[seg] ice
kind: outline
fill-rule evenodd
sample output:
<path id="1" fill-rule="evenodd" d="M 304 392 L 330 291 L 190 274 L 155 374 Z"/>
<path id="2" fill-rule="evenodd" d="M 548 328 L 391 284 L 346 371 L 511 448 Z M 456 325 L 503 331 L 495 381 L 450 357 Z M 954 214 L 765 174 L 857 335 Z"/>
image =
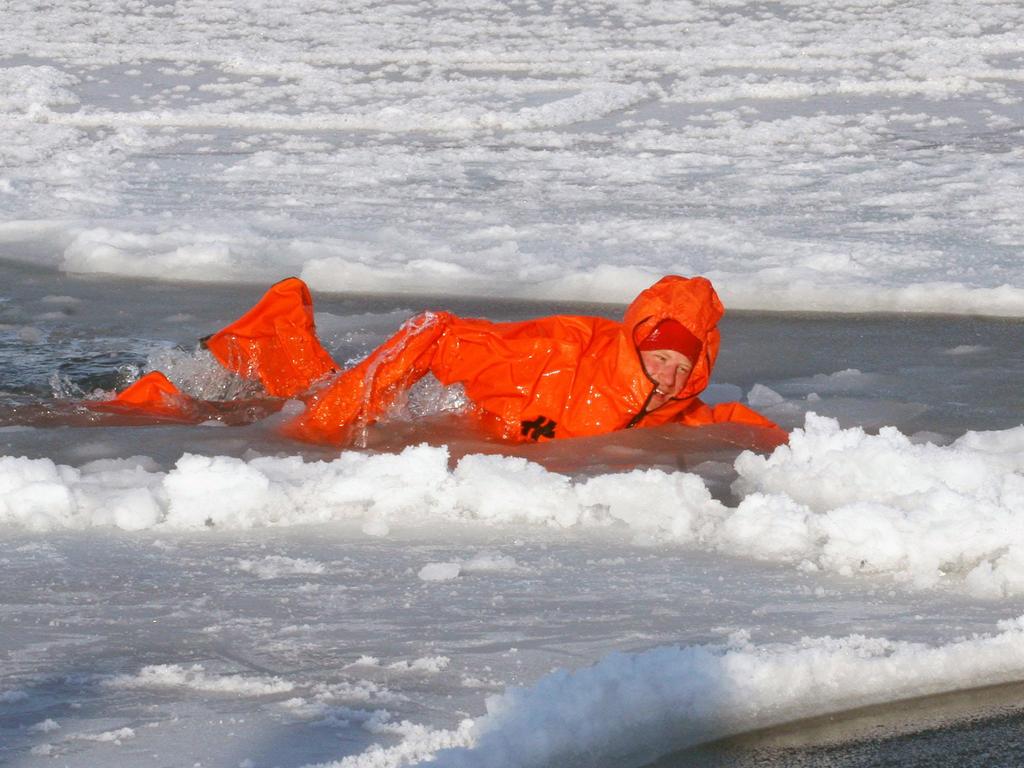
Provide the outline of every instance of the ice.
<path id="1" fill-rule="evenodd" d="M 575 479 L 519 457 L 470 454 L 453 463 L 446 447 L 412 446 L 397 454 L 372 455 L 349 450 L 333 461 L 306 462 L 297 457 L 182 456 L 171 471 L 154 470 L 152 460 L 95 461 L 76 469 L 48 459 L 0 458 L 1 520 L 33 530 L 114 526 L 127 530 L 240 529 L 357 520 L 368 535 L 389 536 L 394 525 L 436 519 L 486 525 L 525 524 L 559 527 L 623 527 L 639 542 L 693 546 L 784 563 L 806 563 L 847 576 L 884 574 L 922 588 L 945 585 L 990 598 L 1024 593 L 1024 428 L 968 434 L 946 446 L 914 441 L 891 426 L 873 435 L 810 412 L 803 427 L 769 455 L 743 451 L 735 460 L 737 504 L 731 507 L 714 498 L 705 480 L 698 474 L 647 469 Z M 484 553 L 458 562 L 429 562 L 417 572 L 423 582 L 449 581 L 462 573 L 516 571 L 516 560 Z M 272 557 L 240 561 L 238 567 L 263 579 L 325 572 L 316 560 Z"/>
<path id="2" fill-rule="evenodd" d="M 45 304 L 72 308 L 81 302 L 81 299 L 72 296 L 50 295 L 46 295 L 40 301 Z"/>
<path id="3" fill-rule="evenodd" d="M 58 730 L 62 727 L 55 721 L 49 718 L 45 720 L 28 727 L 30 731 L 40 733 L 46 733 Z"/>
<path id="4" fill-rule="evenodd" d="M 926 587 L 943 580 L 963 580 L 974 593 L 994 596 L 1019 593 L 1024 586 L 1019 580 L 1022 521 L 1019 514 L 1024 507 L 1024 426 L 996 434 L 969 433 L 950 445 L 916 444 L 892 427 L 870 436 L 859 429 L 842 430 L 834 420 L 809 415 L 805 429 L 794 431 L 789 444 L 766 458 L 747 453 L 737 458 L 738 481 L 748 494 L 736 512 L 753 521 L 769 518 L 790 535 L 776 533 L 760 538 L 757 528 L 739 533 L 754 555 L 759 548 L 765 557 L 807 558 L 842 573 L 890 572 Z"/>
<path id="5" fill-rule="evenodd" d="M 417 673 L 434 674 L 444 670 L 449 666 L 451 660 L 447 657 L 441 656 L 435 657 L 427 657 L 416 659 L 411 662 L 407 661 L 401 661 L 388 665 L 387 669 L 399 672 L 410 672 Z"/>
<path id="6" fill-rule="evenodd" d="M 461 572 L 461 566 L 457 563 L 429 563 L 421 568 L 417 575 L 422 581 L 431 582 L 442 582 L 457 578 Z"/>
<path id="7" fill-rule="evenodd" d="M 5 170 L 0 185 L 9 255 L 85 274 L 122 274 L 165 280 L 268 281 L 293 272 L 323 290 L 532 297 L 623 302 L 660 273 L 707 273 L 733 308 L 947 312 L 1021 317 L 1024 301 L 1016 249 L 1020 242 L 1017 39 L 1020 10 L 1007 4 L 984 6 L 976 33 L 965 32 L 960 5 L 829 8 L 808 16 L 799 6 L 678 9 L 630 2 L 613 7 L 501 9 L 472 4 L 425 9 L 376 3 L 341 10 L 312 2 L 308 13 L 290 17 L 264 2 L 239 15 L 220 5 L 125 14 L 102 0 L 38 12 L 14 8 L 1 39 L 0 122 Z"/>
<path id="8" fill-rule="evenodd" d="M 6 67 L 0 71 L 0 108 L 5 113 L 29 113 L 47 107 L 74 105 L 79 103 L 79 99 L 69 89 L 78 84 L 78 79 L 50 65 Z"/>
<path id="9" fill-rule="evenodd" d="M 782 395 L 763 384 L 757 384 L 747 393 L 746 400 L 753 408 L 761 408 L 784 405 L 785 399 Z"/>
<path id="10" fill-rule="evenodd" d="M 245 266 L 232 256 L 232 239 L 221 237 L 200 237 L 198 243 L 195 233 L 187 230 L 164 232 L 154 235 L 143 235 L 99 228 L 86 230 L 76 234 L 72 242 L 66 247 L 61 265 L 62 269 L 72 272 L 96 272 L 135 276 L 150 276 L 154 274 L 180 274 L 201 273 L 205 279 L 239 280 L 245 276 Z"/>
<path id="11" fill-rule="evenodd" d="M 30 344 L 40 344 L 44 342 L 45 336 L 40 329 L 30 326 L 26 326 L 18 329 L 18 338 L 25 343 Z"/>
<path id="12" fill-rule="evenodd" d="M 980 353 L 986 351 L 986 347 L 979 345 L 958 345 L 958 346 L 945 350 L 945 354 L 956 355 L 970 355 Z"/>
<path id="13" fill-rule="evenodd" d="M 282 576 L 303 575 L 317 575 L 325 573 L 326 569 L 322 563 L 306 559 L 275 556 L 269 556 L 258 561 L 243 559 L 238 561 L 237 567 L 241 570 L 255 575 L 260 579 L 274 579 Z"/>
<path id="14" fill-rule="evenodd" d="M 473 573 L 515 572 L 522 568 L 513 557 L 497 552 L 480 552 L 459 564 L 462 572 Z"/>
<path id="15" fill-rule="evenodd" d="M 405 728 L 401 744 L 388 749 L 377 748 L 332 764 L 332 768 L 361 768 L 365 766 L 400 766 L 429 757 L 431 766 L 643 765 L 661 755 L 716 738 L 829 711 L 916 696 L 948 686 L 947 669 L 958 668 L 957 681 L 966 686 L 1012 679 L 1019 661 L 1021 625 L 1007 621 L 999 633 L 932 647 L 854 635 L 842 638 L 805 639 L 792 645 L 753 646 L 742 632 L 731 637 L 727 645 L 656 648 L 639 654 L 613 653 L 591 667 L 574 672 L 556 671 L 529 688 L 515 688 L 487 699 L 487 714 L 447 732 Z"/>
<path id="16" fill-rule="evenodd" d="M 239 675 L 215 676 L 209 675 L 202 665 L 197 664 L 187 668 L 176 665 L 154 665 L 145 667 L 134 675 L 119 675 L 101 681 L 102 685 L 114 688 L 172 688 L 181 687 L 206 692 L 245 696 L 275 695 L 292 691 L 294 686 L 286 681 L 275 678 L 243 676 Z"/>
<path id="17" fill-rule="evenodd" d="M 403 522 L 384 540 L 360 536 L 358 528 L 319 525 L 267 530 L 266 535 L 206 528 L 194 534 L 160 530 L 121 534 L 94 528 L 90 536 L 50 533 L 37 544 L 3 550 L 16 607 L 7 638 L 23 696 L 1 705 L 63 726 L 45 738 L 53 754 L 70 760 L 82 741 L 61 734 L 104 734 L 132 727 L 135 744 L 171 757 L 186 739 L 185 762 L 216 756 L 219 762 L 367 765 L 404 765 L 453 747 L 468 749 L 471 765 L 481 756 L 506 765 L 499 742 L 519 743 L 519 722 L 538 723 L 528 743 L 539 765 L 647 750 L 643 755 L 684 746 L 698 738 L 827 710 L 1009 678 L 1019 666 L 1019 627 L 1008 625 L 996 636 L 993 615 L 1011 615 L 1017 604 L 950 616 L 950 599 L 934 593 L 889 594 L 872 583 L 846 583 L 790 566 L 770 569 L 720 553 L 630 544 L 628 533 L 607 527 L 558 529 L 433 521 L 422 527 Z M 300 559 L 325 565 L 323 573 L 287 574 L 258 581 L 237 563 L 292 564 Z M 467 570 L 457 579 L 427 584 L 416 576 L 425 563 L 464 565 L 474 560 L 504 567 Z M 70 605 L 46 600 L 54 577 L 82 573 L 81 591 Z M 7 743 L 30 751 L 45 742 L 15 730 Z M 105 654 L 110 632 L 134 652 L 111 659 Z M 833 640 L 806 631 L 828 617 L 825 625 L 846 629 Z M 36 631 L 29 616 L 51 625 L 35 647 L 24 641 Z M 704 660 L 696 676 L 684 674 L 686 658 Z M 110 556 L 94 561 L 97 534 Z M 595 680 L 606 679 L 614 690 L 605 694 Z M 485 695 L 498 697 L 483 711 Z M 639 601 L 636 583 L 647 585 Z M 159 705 L 140 710 L 140 700 Z M 863 624 L 876 627 L 865 639 Z"/>
<path id="18" fill-rule="evenodd" d="M 584 671 L 552 673 L 531 687 L 513 689 L 487 699 L 487 713 L 474 722 L 463 747 L 439 752 L 434 763 L 440 766 L 604 766 L 643 765 L 657 757 L 697 743 L 806 716 L 925 694 L 930 690 L 1014 680 L 1021 662 L 1022 630 L 1020 620 L 1005 623 L 1000 633 L 932 647 L 854 635 L 843 638 L 805 639 L 793 645 L 754 646 L 740 633 L 726 646 L 663 647 L 637 654 L 612 654 Z M 955 668 L 955 683 L 947 676 Z"/>
<path id="19" fill-rule="evenodd" d="M 449 471 L 449 450 L 420 444 L 396 454 L 370 455 L 349 450 L 331 462 L 305 462 L 299 457 L 259 457 L 247 461 L 230 457 L 182 456 L 170 472 L 153 472 L 134 462 L 94 462 L 79 468 L 54 464 L 50 459 L 0 458 L 0 490 L 4 490 L 3 518 L 9 522 L 35 529 L 113 525 L 132 530 L 156 526 L 171 529 L 219 528 L 238 529 L 269 525 L 286 526 L 350 518 L 399 521 L 418 516 L 476 520 L 495 524 L 515 521 L 563 527 L 579 524 L 605 524 L 617 520 L 651 536 L 691 537 L 691 509 L 716 511 L 719 507 L 697 475 L 670 475 L 658 470 L 639 470 L 623 476 L 605 476 L 577 482 L 519 457 L 466 455 Z M 635 487 L 639 482 L 655 505 L 649 508 L 637 504 Z M 119 518 L 119 510 L 136 508 L 137 518 Z M 525 504 L 521 500 L 539 494 L 546 502 Z"/>
<path id="20" fill-rule="evenodd" d="M 86 741 L 103 742 L 110 742 L 119 745 L 125 740 L 132 739 L 136 736 L 134 729 L 128 727 L 124 727 L 113 731 L 108 731 L 96 734 L 76 734 L 75 737 Z"/>
<path id="21" fill-rule="evenodd" d="M 1024 609 L 1024 438 L 1020 412 L 1024 303 L 1020 43 L 1024 9 L 1013 3 L 472 3 L 121 3 L 87 0 L 72 4 L 9 4 L 0 32 L 0 565 L 5 576 L 0 633 L 0 763 L 131 766 L 143 755 L 165 765 L 570 765 L 630 767 L 703 739 L 866 704 L 1024 677 L 1020 615 Z M 359 452 L 295 446 L 275 431 L 302 403 L 249 426 L 212 429 L 98 423 L 75 408 L 157 368 L 198 398 L 251 396 L 249 385 L 224 373 L 195 342 L 241 314 L 269 283 L 296 274 L 313 286 L 320 336 L 339 362 L 354 362 L 416 312 L 441 309 L 508 320 L 567 311 L 618 317 L 623 303 L 664 273 L 707 274 L 729 307 L 710 402 L 744 399 L 792 431 L 789 445 L 770 451 L 737 431 L 631 430 L 605 439 L 518 448 L 465 436 L 465 393 L 425 378 Z"/>

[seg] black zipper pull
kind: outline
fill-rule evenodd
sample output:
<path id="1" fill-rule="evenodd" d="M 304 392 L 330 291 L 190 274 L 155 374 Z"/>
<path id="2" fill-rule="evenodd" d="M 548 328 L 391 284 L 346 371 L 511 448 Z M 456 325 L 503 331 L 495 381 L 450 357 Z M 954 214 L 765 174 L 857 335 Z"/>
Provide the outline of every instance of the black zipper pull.
<path id="1" fill-rule="evenodd" d="M 654 395 L 657 387 L 655 386 L 645 400 L 643 405 L 639 413 L 632 417 L 625 427 L 627 429 L 632 428 L 640 422 L 647 413 L 647 407 Z"/>

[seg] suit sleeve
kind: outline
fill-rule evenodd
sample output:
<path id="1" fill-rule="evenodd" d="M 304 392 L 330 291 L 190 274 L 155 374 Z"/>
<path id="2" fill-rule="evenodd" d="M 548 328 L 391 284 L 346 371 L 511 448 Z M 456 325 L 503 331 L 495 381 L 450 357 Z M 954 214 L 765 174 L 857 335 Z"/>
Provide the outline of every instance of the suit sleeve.
<path id="1" fill-rule="evenodd" d="M 717 404 L 711 408 L 714 423 L 727 422 L 739 423 L 768 428 L 781 429 L 778 425 L 758 412 L 739 402 L 729 402 Z"/>
<path id="2" fill-rule="evenodd" d="M 778 430 L 785 433 L 777 424 L 751 408 L 739 402 L 727 402 L 709 406 L 698 399 L 698 406 L 687 410 L 681 417 L 680 421 L 691 426 L 701 426 L 711 424 L 727 422 Z"/>
<path id="3" fill-rule="evenodd" d="M 373 422 L 383 415 L 396 399 L 428 371 L 442 339 L 450 326 L 452 316 L 443 312 L 425 312 L 410 319 L 392 336 L 357 365 L 343 372 L 308 398 L 306 411 L 284 427 L 284 431 L 291 436 L 312 442 L 339 444 L 347 442 L 352 438 L 354 430 Z"/>

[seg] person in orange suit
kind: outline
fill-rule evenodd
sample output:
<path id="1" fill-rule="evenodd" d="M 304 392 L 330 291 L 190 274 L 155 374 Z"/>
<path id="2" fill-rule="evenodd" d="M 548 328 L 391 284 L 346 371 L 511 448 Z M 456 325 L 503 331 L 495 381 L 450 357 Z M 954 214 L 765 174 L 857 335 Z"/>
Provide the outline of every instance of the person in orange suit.
<path id="1" fill-rule="evenodd" d="M 222 365 L 241 376 L 258 381 L 270 397 L 303 399 L 307 409 L 284 427 L 287 434 L 302 440 L 340 445 L 350 442 L 365 426 L 381 419 L 407 389 L 429 372 L 445 385 L 462 384 L 480 422 L 492 433 L 505 440 L 530 441 L 602 434 L 624 429 L 675 423 L 697 426 L 727 421 L 781 431 L 773 422 L 740 403 L 705 404 L 698 396 L 708 385 L 719 348 L 718 322 L 725 311 L 710 281 L 701 277 L 666 276 L 644 291 L 629 306 L 621 323 L 599 317 L 561 315 L 518 322 L 497 322 L 459 317 L 449 312 L 424 312 L 408 320 L 396 333 L 355 366 L 342 371 L 316 339 L 309 288 L 295 277 L 278 283 L 241 319 L 202 341 Z M 188 402 L 180 393 L 168 395 L 163 381 L 156 390 L 166 411 L 169 396 L 187 410 Z"/>

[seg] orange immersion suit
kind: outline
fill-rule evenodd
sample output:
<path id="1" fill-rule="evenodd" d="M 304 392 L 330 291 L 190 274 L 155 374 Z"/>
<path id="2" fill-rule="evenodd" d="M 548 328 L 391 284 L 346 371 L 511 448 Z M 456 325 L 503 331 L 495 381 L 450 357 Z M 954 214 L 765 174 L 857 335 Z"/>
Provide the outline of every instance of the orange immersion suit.
<path id="1" fill-rule="evenodd" d="M 178 389 L 162 372 L 154 371 L 148 373 L 120 392 L 113 399 L 101 401 L 87 401 L 84 405 L 91 410 L 101 412 L 130 415 L 140 413 L 157 419 L 178 420 L 188 422 L 193 420 L 192 400 Z"/>
<path id="2" fill-rule="evenodd" d="M 223 366 L 245 377 L 259 380 L 269 394 L 279 397 L 303 397 L 307 410 L 284 427 L 288 434 L 307 441 L 336 444 L 350 442 L 356 430 L 381 418 L 404 391 L 429 372 L 445 385 L 461 383 L 485 426 L 505 439 L 521 441 L 603 434 L 625 428 L 654 426 L 674 422 L 695 426 L 728 421 L 778 430 L 775 424 L 739 402 L 708 406 L 697 397 L 707 387 L 719 347 L 718 321 L 725 311 L 708 279 L 666 276 L 640 294 L 627 309 L 622 323 L 596 317 L 561 315 L 519 322 L 499 322 L 461 318 L 447 312 L 424 312 L 410 319 L 389 339 L 358 364 L 342 373 L 316 339 L 308 288 L 295 277 L 274 285 L 252 310 L 224 330 L 203 341 Z M 703 342 L 701 352 L 685 385 L 676 397 L 655 410 L 646 409 L 656 386 L 644 370 L 637 347 L 658 322 L 669 317 L 677 321 Z"/>

